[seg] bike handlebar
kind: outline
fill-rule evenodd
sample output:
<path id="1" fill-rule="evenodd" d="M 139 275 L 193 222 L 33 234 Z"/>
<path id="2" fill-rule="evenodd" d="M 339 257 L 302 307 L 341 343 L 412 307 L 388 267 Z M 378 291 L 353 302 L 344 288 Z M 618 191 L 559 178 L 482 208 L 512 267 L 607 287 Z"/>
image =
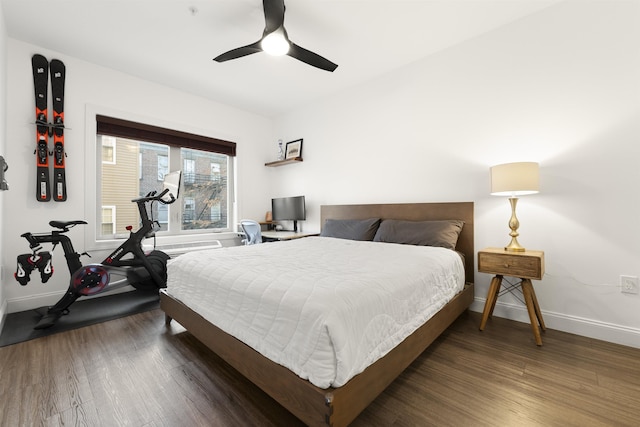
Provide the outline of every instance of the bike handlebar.
<path id="1" fill-rule="evenodd" d="M 139 203 L 143 203 L 149 201 L 158 201 L 164 204 L 171 204 L 177 200 L 173 195 L 174 194 L 169 193 L 169 189 L 165 189 L 159 193 L 156 191 L 149 192 L 146 196 L 139 198 L 133 199 L 132 202 Z M 171 200 L 164 200 L 163 197 L 168 193 Z"/>

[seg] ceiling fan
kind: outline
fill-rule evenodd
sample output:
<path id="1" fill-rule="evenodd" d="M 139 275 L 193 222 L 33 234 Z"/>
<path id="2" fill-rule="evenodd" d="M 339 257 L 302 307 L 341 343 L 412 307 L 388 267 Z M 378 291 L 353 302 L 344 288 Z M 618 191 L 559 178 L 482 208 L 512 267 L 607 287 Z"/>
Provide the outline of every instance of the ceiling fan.
<path id="1" fill-rule="evenodd" d="M 234 49 L 217 56 L 214 60 L 218 62 L 222 62 L 242 57 L 248 55 L 264 51 L 276 55 L 287 55 L 315 67 L 332 72 L 338 67 L 338 65 L 317 54 L 299 46 L 289 40 L 286 29 L 284 27 L 284 17 L 285 9 L 284 0 L 263 0 L 263 4 L 265 19 L 265 27 L 262 38 L 255 43 Z"/>

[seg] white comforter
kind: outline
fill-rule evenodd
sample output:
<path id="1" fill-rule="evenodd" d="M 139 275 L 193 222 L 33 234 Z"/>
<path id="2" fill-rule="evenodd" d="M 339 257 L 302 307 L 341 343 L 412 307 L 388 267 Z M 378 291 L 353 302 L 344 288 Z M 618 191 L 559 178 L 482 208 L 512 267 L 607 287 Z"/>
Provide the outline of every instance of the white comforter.
<path id="1" fill-rule="evenodd" d="M 464 287 L 464 267 L 459 254 L 448 249 L 373 242 L 364 242 L 322 237 L 311 237 L 296 240 L 188 253 L 169 262 L 167 292 L 190 307 L 212 323 L 242 341 L 273 361 L 284 366 L 320 388 L 339 387 L 384 355 L 426 321 Z"/>

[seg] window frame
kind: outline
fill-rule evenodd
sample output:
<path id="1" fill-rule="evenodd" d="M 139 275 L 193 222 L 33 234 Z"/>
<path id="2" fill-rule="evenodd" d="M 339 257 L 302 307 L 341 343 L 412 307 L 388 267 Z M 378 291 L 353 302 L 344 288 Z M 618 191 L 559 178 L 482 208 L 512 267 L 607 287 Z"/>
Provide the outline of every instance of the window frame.
<path id="1" fill-rule="evenodd" d="M 85 108 L 85 140 L 93 142 L 86 144 L 85 155 L 85 161 L 89 164 L 99 166 L 101 154 L 98 150 L 97 138 L 98 130 L 98 116 L 106 116 L 127 122 L 132 122 L 140 124 L 144 127 L 159 127 L 170 130 L 176 135 L 184 134 L 197 136 L 201 139 L 196 145 L 204 140 L 213 139 L 198 135 L 210 134 L 212 130 L 191 129 L 184 126 L 117 110 L 106 107 L 87 104 Z M 235 224 L 237 216 L 236 169 L 235 143 L 228 143 L 234 145 L 232 156 L 227 154 L 228 160 L 228 180 L 227 184 L 229 217 L 228 230 L 212 229 L 190 230 L 180 230 L 172 234 L 158 233 L 156 237 L 156 245 L 182 243 L 215 239 L 220 241 L 236 239 Z M 93 250 L 112 249 L 120 245 L 123 239 L 98 239 L 96 224 L 101 207 L 101 190 L 99 186 L 102 171 L 100 167 L 85 169 L 85 218 L 90 224 L 84 228 L 84 238 L 86 250 Z M 169 163 L 169 170 L 182 170 L 181 156 L 170 156 Z M 145 244 L 153 244 L 152 239 L 147 239 Z M 179 152 L 181 147 L 175 146 L 174 148 Z M 200 150 L 199 147 L 188 147 Z M 170 216 L 177 214 L 169 212 Z"/>

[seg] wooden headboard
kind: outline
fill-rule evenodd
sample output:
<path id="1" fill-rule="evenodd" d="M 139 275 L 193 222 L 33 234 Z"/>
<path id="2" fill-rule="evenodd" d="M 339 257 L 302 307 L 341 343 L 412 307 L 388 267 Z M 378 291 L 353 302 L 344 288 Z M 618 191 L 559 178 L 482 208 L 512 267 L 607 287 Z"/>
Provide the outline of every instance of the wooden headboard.
<path id="1" fill-rule="evenodd" d="M 422 203 L 388 204 L 337 205 L 321 205 L 321 228 L 327 219 L 364 219 L 373 218 L 409 220 L 413 221 L 428 220 L 439 220 L 452 219 L 464 221 L 464 225 L 458 240 L 456 250 L 464 254 L 466 282 L 474 282 L 474 274 L 475 270 L 474 263 L 474 202 L 454 202 L 450 203 Z"/>

